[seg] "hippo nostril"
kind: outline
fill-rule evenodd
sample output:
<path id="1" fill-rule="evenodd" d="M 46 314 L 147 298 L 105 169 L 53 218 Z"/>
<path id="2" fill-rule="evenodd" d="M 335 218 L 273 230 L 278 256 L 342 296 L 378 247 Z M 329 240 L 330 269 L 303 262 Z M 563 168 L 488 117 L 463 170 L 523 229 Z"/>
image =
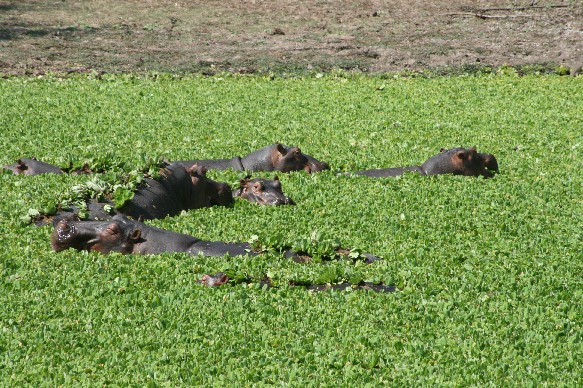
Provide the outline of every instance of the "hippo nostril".
<path id="1" fill-rule="evenodd" d="M 75 231 L 75 228 L 65 222 L 62 222 L 57 232 L 58 239 L 61 240 L 68 240 Z"/>

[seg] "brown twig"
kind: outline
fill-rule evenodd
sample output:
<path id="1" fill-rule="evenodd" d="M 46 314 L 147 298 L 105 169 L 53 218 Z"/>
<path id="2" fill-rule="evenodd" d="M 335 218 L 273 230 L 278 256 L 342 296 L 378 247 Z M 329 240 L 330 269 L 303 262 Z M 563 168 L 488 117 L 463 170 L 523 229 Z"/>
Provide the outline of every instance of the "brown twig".
<path id="1" fill-rule="evenodd" d="M 534 9 L 555 8 L 567 8 L 571 6 L 567 5 L 552 5 L 542 6 L 530 5 L 532 6 L 524 7 L 511 7 L 489 8 L 484 8 L 476 10 L 479 12 L 502 11 L 517 11 Z"/>
<path id="2" fill-rule="evenodd" d="M 486 15 L 479 13 L 464 12 L 461 12 L 457 13 L 448 13 L 443 15 L 450 16 L 471 16 L 483 19 L 505 18 L 509 18 L 528 17 L 532 17 L 529 15 Z"/>

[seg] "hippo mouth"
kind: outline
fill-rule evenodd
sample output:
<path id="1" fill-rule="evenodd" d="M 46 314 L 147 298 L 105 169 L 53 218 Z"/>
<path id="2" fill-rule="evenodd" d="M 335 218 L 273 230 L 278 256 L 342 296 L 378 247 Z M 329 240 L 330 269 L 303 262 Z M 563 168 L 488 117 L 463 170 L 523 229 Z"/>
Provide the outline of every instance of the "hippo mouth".
<path id="1" fill-rule="evenodd" d="M 254 199 L 255 202 L 261 205 L 277 206 L 282 205 L 295 205 L 295 202 L 288 197 L 282 197 L 271 195 L 267 196 L 255 196 Z"/>
<path id="2" fill-rule="evenodd" d="M 91 246 L 98 242 L 98 239 L 93 236 L 85 235 L 78 230 L 74 224 L 69 224 L 66 220 L 62 220 L 57 225 L 51 236 L 51 244 L 54 251 L 59 252 L 71 248 L 78 250 L 89 250 Z"/>

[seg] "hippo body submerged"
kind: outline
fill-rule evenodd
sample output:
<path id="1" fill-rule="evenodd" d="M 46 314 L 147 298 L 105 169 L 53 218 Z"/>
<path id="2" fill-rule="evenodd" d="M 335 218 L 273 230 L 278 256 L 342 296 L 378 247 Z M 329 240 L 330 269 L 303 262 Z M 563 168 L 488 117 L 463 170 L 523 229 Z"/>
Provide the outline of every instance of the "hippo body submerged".
<path id="1" fill-rule="evenodd" d="M 121 215 L 115 215 L 110 221 L 76 221 L 68 219 L 63 219 L 58 222 L 51 236 L 51 244 L 54 250 L 58 252 L 70 248 L 81 250 L 95 251 L 105 254 L 116 252 L 126 254 L 130 253 L 143 255 L 170 252 L 184 252 L 196 255 L 201 254 L 205 256 L 244 255 L 256 255 L 247 243 L 230 243 L 206 241 L 198 239 L 192 236 L 165 230 L 150 226 L 137 221 L 131 220 Z"/>
<path id="2" fill-rule="evenodd" d="M 178 162 L 188 167 L 196 163 L 210 169 L 215 169 L 222 170 L 231 168 L 237 171 L 274 171 L 287 172 L 304 170 L 309 173 L 313 172 L 317 172 L 329 169 L 329 166 L 325 162 L 321 162 L 310 156 L 302 153 L 298 147 L 289 147 L 279 143 L 275 143 L 255 151 L 244 157 L 236 157 L 229 159 L 182 161 Z"/>
<path id="3" fill-rule="evenodd" d="M 71 217 L 62 219 L 57 222 L 51 236 L 51 245 L 54 251 L 58 252 L 71 248 L 78 250 L 95 251 L 105 254 L 116 252 L 124 254 L 158 254 L 166 252 L 183 252 L 194 255 L 215 256 L 260 255 L 248 243 L 238 242 L 229 243 L 217 241 L 206 241 L 188 235 L 156 228 L 127 218 L 117 213 L 111 220 L 103 221 L 77 221 Z M 302 258 L 295 252 L 285 248 L 282 255 L 299 262 Z M 365 262 L 370 263 L 381 259 L 371 254 L 366 253 L 362 255 Z"/>
<path id="4" fill-rule="evenodd" d="M 237 156 L 230 159 L 216 159 L 198 160 L 182 161 L 176 162 L 183 165 L 187 168 L 195 164 L 203 166 L 209 170 L 225 170 L 230 168 L 236 171 L 244 171 L 245 169 L 241 161 L 241 157 Z"/>
<path id="5" fill-rule="evenodd" d="M 105 254 L 116 252 L 126 254 L 157 254 L 167 252 L 183 252 L 208 256 L 239 255 L 256 255 L 250 249 L 249 245 L 245 243 L 231 243 L 204 241 L 188 235 L 160 229 L 126 218 L 121 215 L 115 215 L 110 221 L 76 221 L 69 219 L 63 219 L 58 222 L 51 236 L 51 246 L 57 252 L 70 248 L 80 250 L 95 251 Z"/>
<path id="6" fill-rule="evenodd" d="M 449 174 L 471 176 L 482 176 L 486 178 L 492 177 L 498 170 L 498 164 L 496 158 L 490 154 L 478 153 L 475 148 L 454 148 L 449 150 L 442 149 L 439 154 L 435 155 L 427 160 L 420 166 L 412 166 L 399 168 L 395 168 L 364 170 L 356 172 L 357 175 L 363 175 L 371 177 L 393 177 L 401 175 L 407 172 L 416 172 L 422 175 L 430 175 Z"/>
<path id="7" fill-rule="evenodd" d="M 19 158 L 15 164 L 2 166 L 4 169 L 12 171 L 14 174 L 31 175 L 36 175 L 49 173 L 58 174 L 64 174 L 63 170 L 56 166 L 51 164 L 40 161 L 35 158 Z"/>

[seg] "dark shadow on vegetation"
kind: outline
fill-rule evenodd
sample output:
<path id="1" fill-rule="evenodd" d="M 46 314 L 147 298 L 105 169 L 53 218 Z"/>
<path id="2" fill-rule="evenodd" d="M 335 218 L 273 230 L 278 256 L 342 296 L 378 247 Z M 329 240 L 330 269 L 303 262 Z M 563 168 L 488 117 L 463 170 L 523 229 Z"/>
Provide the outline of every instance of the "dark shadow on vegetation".
<path id="1" fill-rule="evenodd" d="M 80 28 L 73 26 L 63 28 L 38 26 L 32 25 L 20 25 L 16 24 L 10 25 L 4 23 L 0 28 L 0 40 L 13 40 L 25 37 L 43 37 L 49 35 L 67 37 L 67 36 L 94 33 L 98 30 L 94 28 Z"/>
<path id="2" fill-rule="evenodd" d="M 13 10 L 17 8 L 15 4 L 11 3 L 9 4 L 0 4 L 0 12 L 4 11 L 8 11 Z"/>

